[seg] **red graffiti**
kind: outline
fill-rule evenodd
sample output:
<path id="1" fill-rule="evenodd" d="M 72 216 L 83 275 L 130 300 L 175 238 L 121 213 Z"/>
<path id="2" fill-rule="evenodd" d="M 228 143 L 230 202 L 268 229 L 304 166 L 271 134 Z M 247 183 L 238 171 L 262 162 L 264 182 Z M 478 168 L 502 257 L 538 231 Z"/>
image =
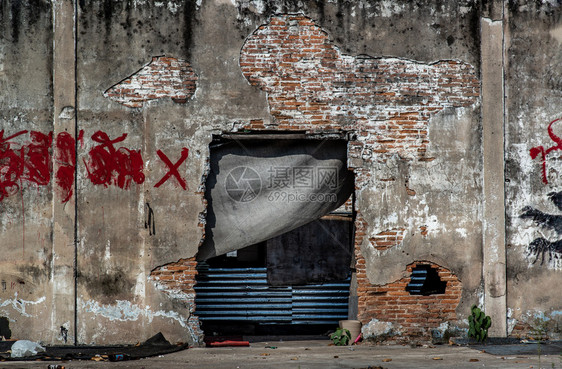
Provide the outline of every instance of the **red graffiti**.
<path id="1" fill-rule="evenodd" d="M 52 164 L 50 158 L 50 149 L 52 144 L 53 136 L 52 132 L 46 135 L 40 132 L 30 131 L 31 141 L 30 143 L 22 147 L 24 154 L 24 179 L 39 185 L 49 185 L 52 169 Z"/>
<path id="2" fill-rule="evenodd" d="M 62 132 L 57 135 L 55 146 L 55 159 L 59 165 L 55 176 L 55 180 L 58 187 L 62 203 L 68 202 L 72 196 L 75 178 L 76 162 L 76 143 L 74 137 L 67 132 Z M 80 130 L 78 140 L 82 142 L 84 130 Z"/>
<path id="3" fill-rule="evenodd" d="M 541 146 L 534 147 L 530 149 L 530 155 L 532 159 L 535 159 L 540 153 L 542 162 L 542 179 L 543 183 L 548 184 L 548 181 L 546 171 L 546 156 L 551 152 L 557 150 L 562 150 L 562 139 L 554 134 L 552 127 L 554 123 L 561 119 L 554 119 L 549 125 L 547 130 L 548 134 L 551 140 L 556 144 L 546 149 L 541 145 Z"/>
<path id="4" fill-rule="evenodd" d="M 56 162 L 56 173 L 54 173 L 54 188 L 58 193 L 63 204 L 67 202 L 73 197 L 75 178 L 77 171 L 77 149 L 75 137 L 67 132 L 60 132 L 54 141 L 54 153 L 52 158 L 51 153 L 53 142 L 53 132 L 46 134 L 40 132 L 23 130 L 4 138 L 4 131 L 0 129 L 0 201 L 17 193 L 24 182 L 33 183 L 39 186 L 49 185 L 53 170 L 53 157 Z M 123 147 L 115 148 L 116 144 L 125 140 L 127 133 L 111 140 L 107 133 L 98 130 L 91 136 L 92 140 L 99 144 L 90 149 L 88 160 L 83 159 L 88 175 L 88 179 L 94 184 L 108 186 L 115 185 L 123 189 L 128 189 L 133 181 L 138 184 L 144 183 L 145 177 L 143 170 L 144 165 L 140 150 L 133 150 Z M 159 187 L 169 179 L 175 177 L 180 186 L 186 191 L 187 187 L 186 180 L 180 175 L 179 168 L 188 157 L 189 152 L 188 148 L 182 148 L 179 160 L 174 164 L 161 150 L 157 150 L 157 156 L 168 166 L 168 171 L 154 187 Z M 28 142 L 22 144 L 12 141 L 16 137 L 30 133 Z M 84 133 L 81 129 L 78 135 L 78 140 L 82 145 Z"/>
<path id="5" fill-rule="evenodd" d="M 19 188 L 18 183 L 23 173 L 23 154 L 20 150 L 16 150 L 12 148 L 13 143 L 10 142 L 10 140 L 20 135 L 27 133 L 27 131 L 21 131 L 11 136 L 4 138 L 4 131 L 0 129 L 0 201 L 9 196 L 13 195 L 18 192 Z"/>
<path id="6" fill-rule="evenodd" d="M 188 157 L 189 150 L 186 148 L 182 148 L 180 159 L 174 164 L 170 161 L 166 155 L 160 150 L 156 151 L 161 160 L 165 163 L 169 170 L 166 174 L 154 187 L 159 187 L 165 182 L 172 176 L 176 178 L 182 188 L 186 190 L 187 186 L 186 182 L 181 176 L 178 171 L 179 166 L 185 161 Z"/>
<path id="7" fill-rule="evenodd" d="M 19 145 L 9 140 L 29 132 L 24 130 L 4 138 L 4 131 L 0 129 L 0 201 L 9 196 L 13 195 L 19 191 L 21 183 L 25 181 L 31 182 L 41 186 L 49 183 L 52 170 L 49 151 L 52 143 L 52 132 L 46 135 L 42 133 L 34 131 L 30 131 L 31 142 L 23 145 Z"/>
<path id="8" fill-rule="evenodd" d="M 84 161 L 88 173 L 88 177 L 93 184 L 102 184 L 106 187 L 113 184 L 123 189 L 128 189 L 130 185 L 131 180 L 138 184 L 144 183 L 145 178 L 143 171 L 143 162 L 140 151 L 132 150 L 122 147 L 115 149 L 114 144 L 124 141 L 128 134 L 124 134 L 117 138 L 111 140 L 107 134 L 101 131 L 98 131 L 92 135 L 92 140 L 100 144 L 90 150 L 89 154 L 90 158 L 89 162 Z"/>

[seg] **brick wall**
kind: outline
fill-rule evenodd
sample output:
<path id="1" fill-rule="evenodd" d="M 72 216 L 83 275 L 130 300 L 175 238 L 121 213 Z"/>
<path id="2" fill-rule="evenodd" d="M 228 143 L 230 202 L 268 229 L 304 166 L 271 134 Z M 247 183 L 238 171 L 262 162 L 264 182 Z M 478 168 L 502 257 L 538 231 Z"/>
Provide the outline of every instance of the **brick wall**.
<path id="1" fill-rule="evenodd" d="M 375 249 L 381 251 L 386 250 L 394 246 L 401 244 L 403 240 L 405 232 L 405 228 L 395 228 L 387 230 L 377 233 L 374 237 L 370 237 L 369 240 Z"/>
<path id="2" fill-rule="evenodd" d="M 170 294 L 182 293 L 188 296 L 193 300 L 195 292 L 193 288 L 195 284 L 195 278 L 197 274 L 196 268 L 197 264 L 194 256 L 193 258 L 181 259 L 176 262 L 167 264 L 156 268 L 150 273 L 150 277 L 156 284 L 161 289 Z"/>
<path id="3" fill-rule="evenodd" d="M 392 323 L 394 333 L 398 335 L 392 338 L 398 341 L 402 341 L 419 339 L 426 340 L 431 338 L 431 328 L 437 328 L 442 323 L 457 320 L 456 309 L 460 302 L 462 290 L 462 284 L 450 270 L 428 261 L 417 261 L 404 267 L 408 276 L 384 285 L 372 285 L 367 278 L 366 269 L 366 263 L 359 249 L 365 234 L 366 224 L 359 213 L 356 220 L 356 233 L 355 248 L 358 306 L 358 318 L 363 324 L 367 324 L 373 319 L 384 322 Z M 418 265 L 429 265 L 436 270 L 441 280 L 447 283 L 444 294 L 424 296 L 418 295 L 411 295 L 405 289 L 410 280 L 411 271 Z"/>
<path id="4" fill-rule="evenodd" d="M 195 93 L 197 77 L 189 63 L 183 60 L 170 57 L 161 56 L 157 57 L 153 57 L 151 62 L 135 73 L 124 80 L 113 86 L 104 92 L 104 96 L 119 103 L 131 108 L 142 107 L 146 101 L 169 97 L 176 103 L 185 103 Z"/>
<path id="5" fill-rule="evenodd" d="M 272 119 L 270 123 L 257 119 L 239 123 L 238 128 L 253 130 L 272 130 L 317 132 L 346 131 L 354 133 L 357 138 L 349 142 L 348 157 L 362 159 L 364 164 L 353 168 L 356 176 L 356 188 L 362 188 L 370 183 L 372 175 L 369 161 L 383 162 L 393 155 L 409 160 L 430 161 L 434 159 L 426 156 L 428 137 L 428 126 L 431 116 L 448 107 L 469 107 L 477 102 L 480 88 L 474 67 L 459 61 L 444 61 L 428 64 L 397 58 L 354 57 L 342 54 L 325 33 L 313 20 L 301 15 L 283 15 L 275 17 L 247 38 L 240 55 L 240 68 L 250 84 L 266 91 Z M 417 264 L 428 264 L 437 269 L 440 278 L 447 283 L 445 295 L 413 296 L 404 290 L 410 278 L 406 277 L 383 286 L 371 285 L 366 276 L 367 265 L 359 250 L 367 231 L 367 222 L 358 211 L 356 220 L 355 245 L 359 306 L 359 319 L 365 324 L 374 318 L 384 322 L 390 322 L 405 338 L 429 338 L 431 328 L 437 327 L 443 322 L 456 320 L 456 308 L 460 302 L 462 286 L 458 278 L 449 270 L 426 260 L 403 266 L 408 275 Z M 192 294 L 195 275 L 195 260 L 188 259 L 156 269 L 150 276 L 169 291 L 179 290 Z M 367 239 L 374 247 L 383 251 L 404 241 L 405 228 L 392 228 Z M 406 184 L 407 195 L 414 196 L 415 192 Z M 427 227 L 423 226 L 419 228 L 423 236 L 427 235 Z"/>
<path id="6" fill-rule="evenodd" d="M 448 107 L 467 107 L 477 103 L 480 89 L 475 67 L 459 61 L 444 61 L 428 64 L 397 58 L 354 57 L 342 54 L 333 44 L 328 35 L 311 19 L 301 15 L 282 15 L 273 18 L 247 39 L 241 52 L 240 66 L 244 75 L 251 84 L 265 90 L 273 119 L 269 124 L 257 119 L 241 127 L 252 130 L 346 131 L 355 133 L 357 139 L 349 142 L 348 157 L 362 159 L 364 164 L 354 168 L 357 189 L 368 186 L 372 179 L 369 161 L 385 162 L 389 157 L 396 154 L 407 160 L 431 161 L 435 159 L 426 156 L 428 137 L 428 125 L 430 117 Z M 383 286 L 371 285 L 366 276 L 366 263 L 359 250 L 367 231 L 367 222 L 358 211 L 356 219 L 355 243 L 359 306 L 359 319 L 365 324 L 374 318 L 391 324 L 407 338 L 430 338 L 431 328 L 436 328 L 443 322 L 456 320 L 456 309 L 461 299 L 462 284 L 450 270 L 427 261 L 421 261 L 403 266 L 408 274 L 418 264 L 428 264 L 437 269 L 439 277 L 448 284 L 444 295 L 422 296 L 411 295 L 404 289 L 411 278 L 407 277 Z M 406 229 L 394 228 L 379 233 L 367 239 L 375 249 L 383 250 L 401 244 Z M 415 192 L 406 184 L 407 195 L 414 196 Z M 423 236 L 427 235 L 427 226 L 421 226 L 420 231 Z"/>
<path id="7" fill-rule="evenodd" d="M 153 281 L 157 287 L 173 298 L 179 300 L 189 309 L 190 315 L 188 319 L 188 330 L 193 338 L 202 343 L 204 334 L 200 327 L 199 318 L 193 314 L 195 310 L 195 292 L 193 288 L 196 282 L 195 280 L 197 273 L 196 268 L 197 264 L 195 257 L 184 259 L 155 268 L 150 274 L 148 279 Z"/>
<path id="8" fill-rule="evenodd" d="M 251 84 L 266 91 L 271 113 L 274 119 L 269 126 L 260 121 L 253 121 L 245 128 L 319 131 L 342 130 L 357 132 L 356 155 L 365 159 L 385 157 L 397 154 L 404 158 L 431 159 L 425 157 L 428 141 L 428 124 L 430 116 L 448 107 L 467 107 L 475 103 L 479 95 L 479 84 L 475 70 L 471 65 L 458 61 L 444 61 L 428 64 L 397 58 L 375 58 L 363 56 L 359 57 L 344 55 L 333 44 L 326 33 L 311 19 L 301 15 L 283 15 L 272 18 L 268 24 L 262 26 L 247 39 L 241 51 L 240 66 L 244 75 Z"/>
<path id="9" fill-rule="evenodd" d="M 522 339 L 527 338 L 531 338 L 532 327 L 530 324 L 523 322 L 517 322 L 514 326 L 513 330 L 512 331 L 509 335 L 510 337 L 514 337 Z"/>

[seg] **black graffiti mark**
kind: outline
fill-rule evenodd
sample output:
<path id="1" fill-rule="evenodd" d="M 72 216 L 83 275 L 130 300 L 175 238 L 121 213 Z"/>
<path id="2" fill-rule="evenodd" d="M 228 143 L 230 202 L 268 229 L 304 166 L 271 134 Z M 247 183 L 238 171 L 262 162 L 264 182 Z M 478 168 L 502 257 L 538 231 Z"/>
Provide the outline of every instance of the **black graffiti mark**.
<path id="1" fill-rule="evenodd" d="M 528 219 L 532 219 L 536 223 L 541 226 L 545 228 L 551 229 L 555 231 L 559 234 L 562 234 L 562 215 L 554 215 L 545 213 L 539 210 L 533 208 L 529 206 L 523 207 L 523 214 L 520 215 L 521 218 Z"/>
<path id="2" fill-rule="evenodd" d="M 554 257 L 554 259 L 562 259 L 562 240 L 551 242 L 543 238 L 538 238 L 531 242 L 528 248 L 528 254 L 536 256 L 533 262 L 534 265 L 540 256 L 541 257 L 541 261 L 540 265 L 543 265 L 545 260 L 545 254 L 548 252 L 549 257 L 548 262 L 550 263 Z"/>
<path id="3" fill-rule="evenodd" d="M 60 326 L 60 332 L 63 339 L 65 343 L 67 343 L 68 337 L 68 329 L 63 326 Z"/>
<path id="4" fill-rule="evenodd" d="M 562 211 L 562 191 L 560 192 L 551 192 L 547 194 L 548 197 L 559 210 Z"/>
<path id="5" fill-rule="evenodd" d="M 154 235 L 156 234 L 155 227 L 155 222 L 153 209 L 150 206 L 148 202 L 147 201 L 146 206 L 148 208 L 147 215 L 147 221 L 145 221 L 145 229 L 149 229 L 149 235 Z"/>
<path id="6" fill-rule="evenodd" d="M 557 260 L 562 259 L 562 239 L 552 242 L 540 237 L 532 241 L 527 248 L 527 255 L 536 257 L 532 264 L 535 264 L 540 256 L 541 260 L 540 265 L 543 265 L 545 260 L 545 256 L 548 252 L 549 257 L 547 262 L 551 263 L 555 259 Z M 529 206 L 527 206 L 522 209 L 523 213 L 519 216 L 524 219 L 530 219 L 543 228 L 554 230 L 558 235 L 562 235 L 562 215 L 549 214 L 533 208 Z M 562 212 L 562 191 L 559 192 L 551 192 L 547 194 L 550 201 Z"/>

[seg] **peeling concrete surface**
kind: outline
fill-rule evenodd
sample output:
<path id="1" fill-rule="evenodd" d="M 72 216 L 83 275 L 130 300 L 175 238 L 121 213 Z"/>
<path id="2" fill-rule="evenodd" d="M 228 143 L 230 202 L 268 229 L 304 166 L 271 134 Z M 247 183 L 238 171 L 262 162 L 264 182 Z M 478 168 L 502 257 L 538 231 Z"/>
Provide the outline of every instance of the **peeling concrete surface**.
<path id="1" fill-rule="evenodd" d="M 0 300 L 0 307 L 3 308 L 9 307 L 22 316 L 27 317 L 32 317 L 31 313 L 28 307 L 26 311 L 26 306 L 30 306 L 42 304 L 46 301 L 46 297 L 42 297 L 35 301 L 30 301 L 19 298 L 17 292 L 16 292 L 13 299 Z"/>
<path id="2" fill-rule="evenodd" d="M 561 318 L 554 313 L 562 306 L 560 295 L 553 292 L 560 283 L 562 276 L 555 260 L 560 256 L 555 247 L 550 245 L 561 238 L 555 227 L 556 217 L 560 211 L 552 194 L 557 194 L 560 183 L 558 154 L 554 152 L 546 156 L 546 160 L 542 161 L 540 157 L 532 158 L 532 148 L 541 146 L 548 149 L 557 145 L 552 138 L 560 135 L 559 127 L 552 125 L 552 136 L 548 130 L 550 123 L 559 118 L 562 99 L 560 92 L 560 55 L 553 50 L 560 46 L 556 36 L 560 26 L 559 19 L 560 7 L 554 3 L 530 4 L 510 4 L 508 25 L 509 41 L 505 50 L 509 65 L 506 71 L 507 107 L 506 142 L 506 212 L 507 296 L 507 304 L 510 310 L 509 322 L 512 335 L 524 337 L 537 328 L 542 318 L 536 321 L 537 314 L 544 314 L 549 336 L 560 337 L 560 328 L 555 324 Z M 554 222 L 547 224 L 524 215 L 531 209 L 553 217 Z M 528 32 L 515 25 L 522 22 L 529 25 Z M 540 239 L 548 240 L 543 246 L 533 246 Z M 528 55 L 529 47 L 533 50 L 533 58 Z M 543 178 L 543 162 L 546 170 L 546 178 Z"/>
<path id="3" fill-rule="evenodd" d="M 391 0 L 346 2 L 334 1 L 262 0 L 78 2 L 18 1 L 0 7 L 0 87 L 3 92 L 0 102 L 0 182 L 4 196 L 0 196 L 0 315 L 9 319 L 12 336 L 52 343 L 106 344 L 142 341 L 161 330 L 169 340 L 196 343 L 202 339 L 190 291 L 195 263 L 175 274 L 184 288 L 174 288 L 153 276 L 180 261 L 194 258 L 204 236 L 206 204 L 203 197 L 212 135 L 247 131 L 317 133 L 335 132 L 349 137 L 348 163 L 356 175 L 355 208 L 366 228 L 359 249 L 365 259 L 367 287 L 380 286 L 406 277 L 404 267 L 420 259 L 446 267 L 462 282 L 461 299 L 456 311 L 460 324 L 474 302 L 494 311 L 494 334 L 526 335 L 542 319 L 553 337 L 559 337 L 561 258 L 559 216 L 561 127 L 554 123 L 560 116 L 562 77 L 560 6 L 554 2 L 456 2 Z M 153 74 L 142 72 L 169 60 L 171 90 L 159 89 L 161 68 Z M 37 182 L 27 180 L 37 158 L 50 177 Z M 7 154 L 28 159 L 11 173 Z M 39 151 L 30 132 L 53 139 Z M 143 97 L 123 106 L 123 96 L 129 93 Z M 137 84 L 127 93 L 123 86 L 130 76 Z M 4 185 L 16 172 L 19 181 Z M 303 47 L 318 43 L 316 52 Z"/>

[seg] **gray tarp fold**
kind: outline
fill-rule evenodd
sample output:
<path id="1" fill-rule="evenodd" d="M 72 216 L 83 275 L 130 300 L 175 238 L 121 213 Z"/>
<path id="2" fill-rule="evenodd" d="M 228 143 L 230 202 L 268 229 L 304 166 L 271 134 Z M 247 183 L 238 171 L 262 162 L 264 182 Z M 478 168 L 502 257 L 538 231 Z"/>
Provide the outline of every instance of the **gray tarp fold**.
<path id="1" fill-rule="evenodd" d="M 203 260 L 258 243 L 287 232 L 317 219 L 339 207 L 348 199 L 353 190 L 353 173 L 347 170 L 346 161 L 347 143 L 341 140 L 284 139 L 286 140 L 241 140 L 212 143 L 210 170 L 206 183 L 207 214 L 205 240 L 198 253 L 197 260 Z"/>

